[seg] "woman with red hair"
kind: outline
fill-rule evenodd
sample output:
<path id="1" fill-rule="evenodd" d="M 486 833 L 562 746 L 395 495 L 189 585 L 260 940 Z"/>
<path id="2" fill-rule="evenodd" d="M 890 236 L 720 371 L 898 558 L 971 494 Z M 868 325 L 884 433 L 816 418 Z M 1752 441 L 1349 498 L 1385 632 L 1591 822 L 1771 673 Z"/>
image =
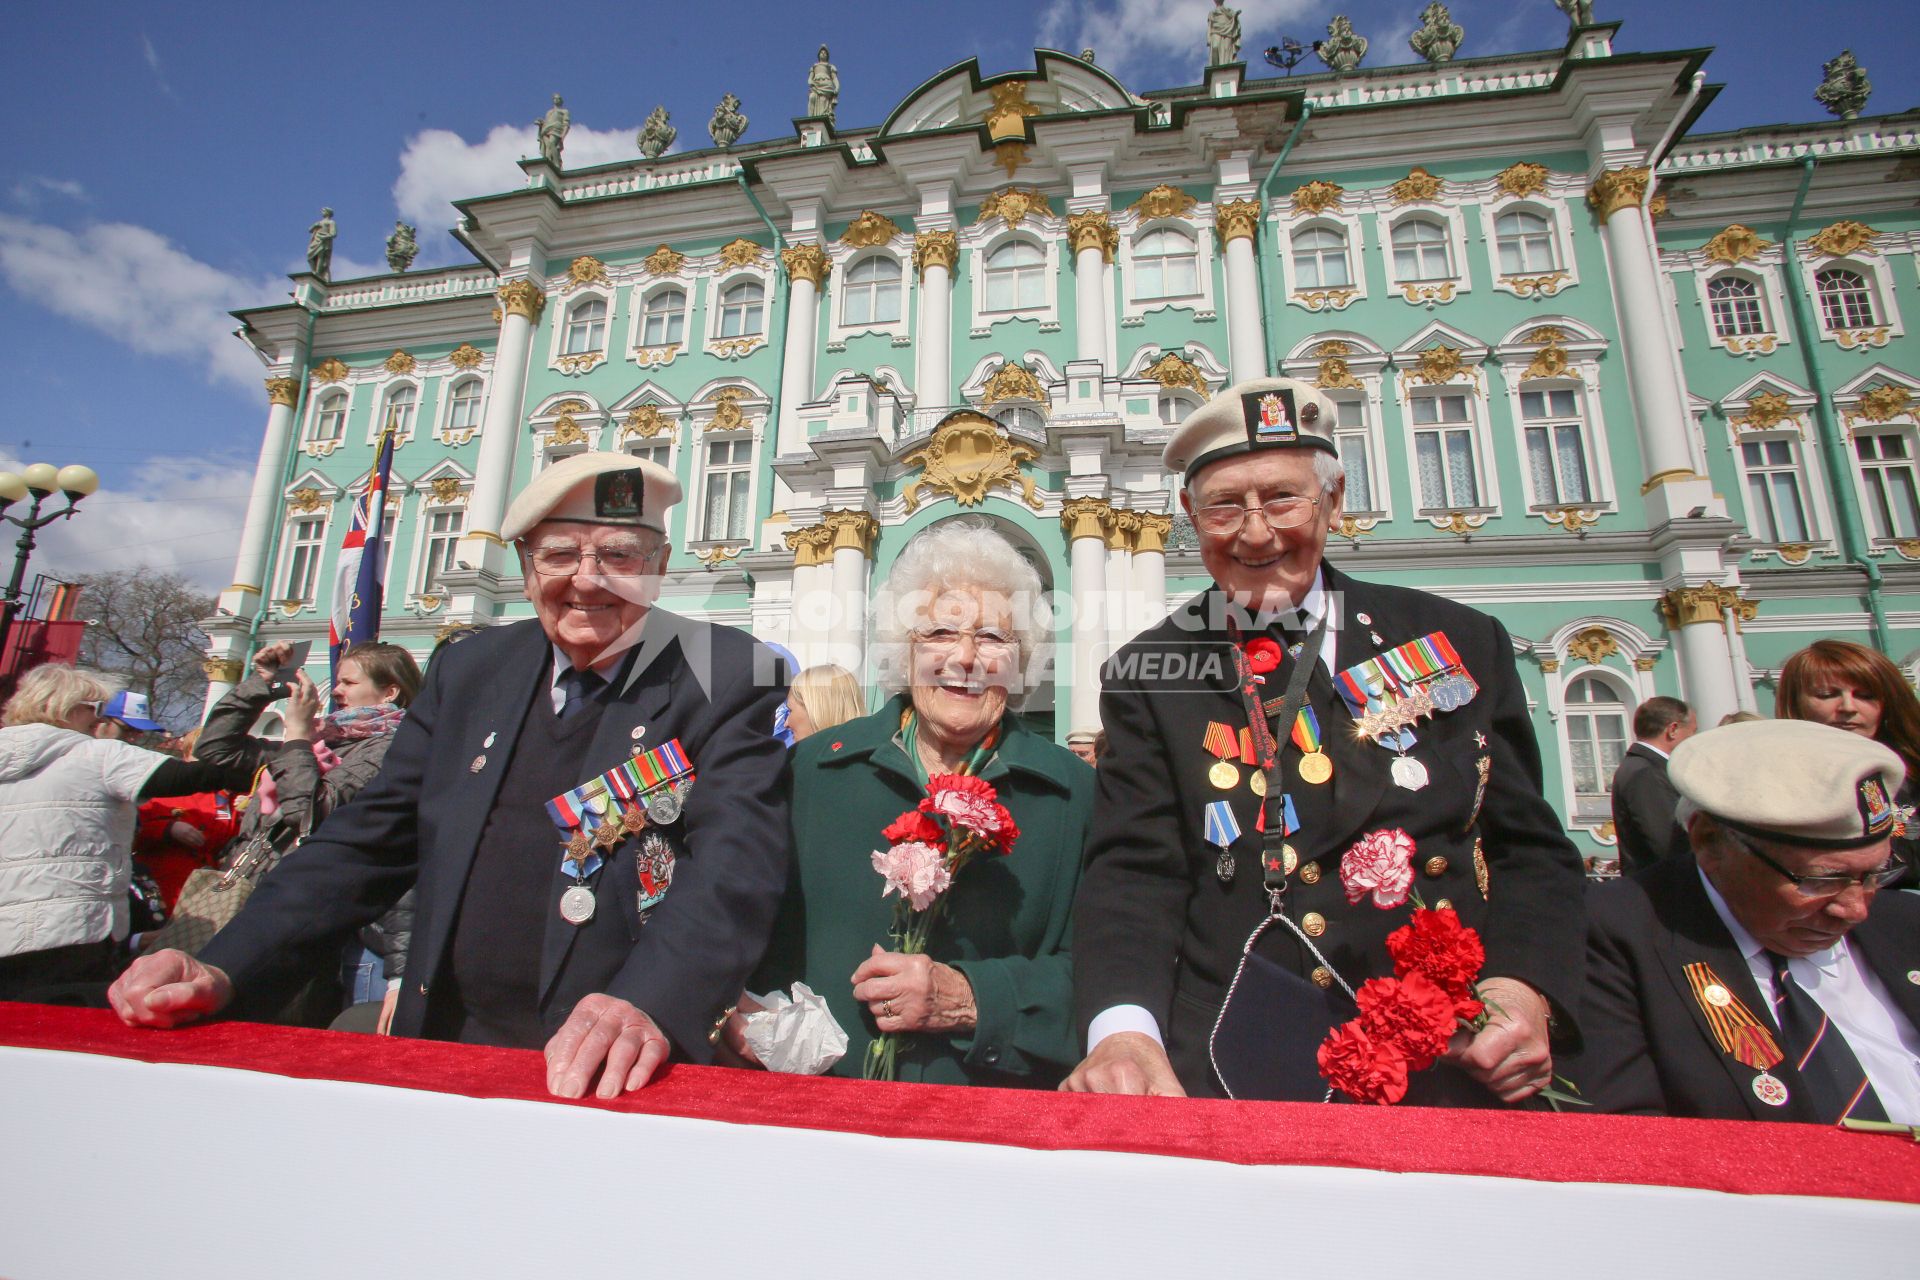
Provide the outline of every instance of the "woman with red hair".
<path id="1" fill-rule="evenodd" d="M 1906 764 L 1907 776 L 1895 799 L 1903 814 L 1894 840 L 1894 851 L 1912 865 L 1920 851 L 1920 827 L 1911 815 L 1920 797 L 1920 699 L 1897 665 L 1877 650 L 1848 640 L 1819 640 L 1791 656 L 1783 666 L 1777 687 L 1776 716 L 1813 721 L 1854 732 L 1893 749 Z M 1911 870 L 1902 887 L 1913 884 Z"/>

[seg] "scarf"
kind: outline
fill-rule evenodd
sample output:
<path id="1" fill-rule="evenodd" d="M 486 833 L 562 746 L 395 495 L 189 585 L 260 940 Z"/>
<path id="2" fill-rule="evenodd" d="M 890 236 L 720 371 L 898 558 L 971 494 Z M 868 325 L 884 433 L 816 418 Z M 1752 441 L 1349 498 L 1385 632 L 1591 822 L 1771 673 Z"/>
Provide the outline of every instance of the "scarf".
<path id="1" fill-rule="evenodd" d="M 389 736 L 396 731 L 405 715 L 405 709 L 388 703 L 370 706 L 341 708 L 331 712 L 325 717 L 321 725 L 320 740 L 330 745 L 370 738 Z"/>

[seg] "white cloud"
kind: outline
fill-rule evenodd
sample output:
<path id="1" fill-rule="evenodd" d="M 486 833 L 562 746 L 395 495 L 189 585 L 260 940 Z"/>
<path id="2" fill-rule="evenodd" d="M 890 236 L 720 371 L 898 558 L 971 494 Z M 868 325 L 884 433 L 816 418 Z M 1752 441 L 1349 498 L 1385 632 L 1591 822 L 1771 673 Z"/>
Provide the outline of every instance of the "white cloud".
<path id="1" fill-rule="evenodd" d="M 400 156 L 401 172 L 392 189 L 399 215 L 420 228 L 423 245 L 429 232 L 448 230 L 457 218 L 451 200 L 521 189 L 526 178 L 517 161 L 538 154 L 535 126 L 495 125 L 481 142 L 471 143 L 452 130 L 428 129 L 409 138 Z M 599 131 L 574 123 L 565 138 L 564 163 L 569 170 L 640 157 L 635 138 L 639 125 Z"/>
<path id="2" fill-rule="evenodd" d="M 1050 0 L 1041 15 L 1037 40 L 1041 46 L 1077 53 L 1084 48 L 1094 48 L 1099 65 L 1123 78 L 1158 72 L 1197 82 L 1203 74 L 1207 58 L 1206 23 L 1212 0 Z M 1290 33 L 1307 43 L 1306 31 L 1320 7 L 1309 0 L 1239 0 L 1242 33 L 1241 60 L 1250 64 L 1249 75 L 1267 74 L 1261 63 L 1261 50 Z"/>
<path id="3" fill-rule="evenodd" d="M 74 231 L 0 213 L 0 277 L 28 299 L 146 354 L 184 358 L 203 366 L 210 378 L 257 388 L 264 373 L 256 356 L 231 335 L 235 325 L 228 311 L 286 295 L 286 284 L 276 279 L 246 280 L 195 259 L 151 229 L 124 223 L 98 223 Z"/>
<path id="4" fill-rule="evenodd" d="M 84 203 L 90 202 L 90 196 L 83 184 L 77 181 L 51 178 L 40 175 L 28 175 L 13 184 L 10 194 L 15 202 L 24 207 L 37 207 L 49 194 Z"/>
<path id="5" fill-rule="evenodd" d="M 177 103 L 179 98 L 166 79 L 160 58 L 154 45 L 146 34 L 142 32 L 140 39 L 144 58 L 152 74 L 157 86 L 164 95 Z"/>
<path id="6" fill-rule="evenodd" d="M 43 529 L 29 571 L 65 576 L 145 566 L 161 572 L 177 571 L 202 588 L 216 591 L 230 580 L 252 480 L 252 469 L 234 466 L 229 456 L 201 458 L 156 457 L 141 464 L 135 493 L 106 487 L 81 502 L 77 514 Z M 18 471 L 24 460 L 0 453 L 0 469 Z M 56 497 L 43 511 L 60 507 L 62 500 Z"/>

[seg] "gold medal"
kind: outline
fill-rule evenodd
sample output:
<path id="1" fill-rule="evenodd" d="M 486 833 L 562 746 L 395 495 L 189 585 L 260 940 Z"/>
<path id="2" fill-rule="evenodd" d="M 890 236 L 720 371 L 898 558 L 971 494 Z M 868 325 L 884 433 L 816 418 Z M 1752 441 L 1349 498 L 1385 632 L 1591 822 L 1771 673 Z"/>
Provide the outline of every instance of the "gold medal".
<path id="1" fill-rule="evenodd" d="M 1210 784 L 1221 791 L 1231 790 L 1237 786 L 1239 781 L 1239 772 L 1236 766 L 1229 761 L 1222 759 L 1209 768 L 1208 775 Z"/>
<path id="2" fill-rule="evenodd" d="M 1256 796 L 1264 798 L 1268 792 L 1268 786 L 1264 772 L 1255 769 L 1251 774 L 1249 784 L 1251 790 Z"/>
<path id="3" fill-rule="evenodd" d="M 1298 765 L 1298 772 L 1302 781 L 1312 785 L 1320 785 L 1325 783 L 1332 777 L 1333 771 L 1329 756 L 1323 751 L 1317 751 L 1302 756 Z"/>
<path id="4" fill-rule="evenodd" d="M 1282 851 L 1283 865 L 1283 873 L 1289 875 L 1293 874 L 1298 865 L 1298 853 L 1291 844 L 1285 844 Z"/>

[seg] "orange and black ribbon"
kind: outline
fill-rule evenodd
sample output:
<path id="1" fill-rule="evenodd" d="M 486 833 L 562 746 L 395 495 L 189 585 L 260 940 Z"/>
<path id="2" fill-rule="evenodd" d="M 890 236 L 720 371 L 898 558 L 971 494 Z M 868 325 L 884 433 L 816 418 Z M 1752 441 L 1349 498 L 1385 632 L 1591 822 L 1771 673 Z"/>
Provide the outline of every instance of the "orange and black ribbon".
<path id="1" fill-rule="evenodd" d="M 1706 963 L 1694 962 L 1683 966 L 1688 982 L 1722 1050 L 1745 1065 L 1766 1071 L 1785 1057 L 1770 1029 L 1753 1014 Z M 1724 996 L 1725 1004 L 1709 999 L 1708 990 L 1716 986 Z"/>

